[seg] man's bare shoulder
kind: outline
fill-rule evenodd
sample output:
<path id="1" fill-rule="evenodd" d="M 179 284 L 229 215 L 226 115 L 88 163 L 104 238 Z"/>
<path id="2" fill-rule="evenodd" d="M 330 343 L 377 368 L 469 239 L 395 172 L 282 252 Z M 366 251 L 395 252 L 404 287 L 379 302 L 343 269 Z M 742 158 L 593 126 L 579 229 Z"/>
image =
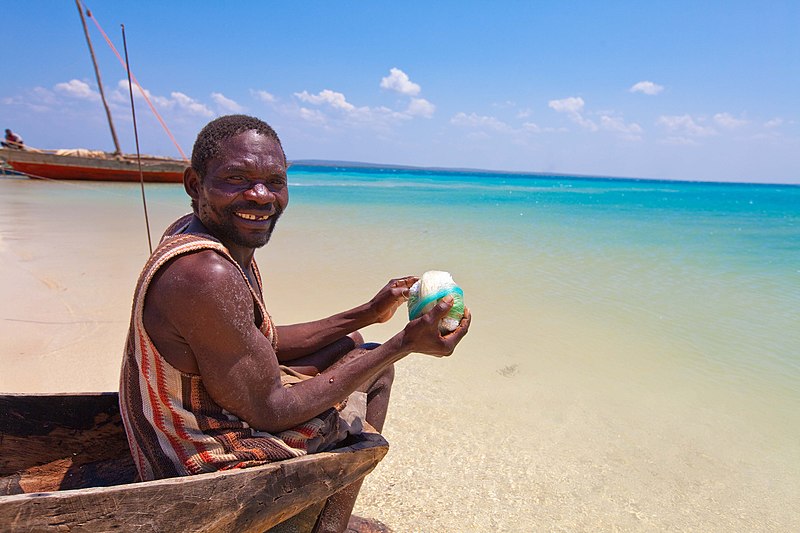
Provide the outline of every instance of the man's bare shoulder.
<path id="1" fill-rule="evenodd" d="M 178 318 L 173 314 L 184 315 L 188 312 L 193 315 L 214 314 L 215 310 L 224 311 L 230 301 L 243 303 L 242 311 L 253 313 L 249 308 L 252 304 L 248 289 L 239 270 L 232 262 L 213 250 L 203 250 L 197 252 L 183 255 L 171 260 L 157 272 L 150 284 L 145 305 L 145 313 L 155 313 L 159 315 L 170 315 L 170 322 Z M 203 309 L 203 313 L 198 313 L 196 309 Z"/>
<path id="2" fill-rule="evenodd" d="M 237 346 L 253 326 L 254 304 L 248 288 L 236 266 L 217 252 L 209 249 L 176 257 L 162 267 L 153 279 L 147 292 L 143 313 L 144 327 L 161 355 L 174 367 L 184 372 L 195 374 L 202 373 L 201 355 L 213 357 L 224 351 L 224 347 Z"/>
<path id="3" fill-rule="evenodd" d="M 168 290 L 172 287 L 179 289 L 192 288 L 197 289 L 198 285 L 213 285 L 234 279 L 238 280 L 242 279 L 237 267 L 230 261 L 214 250 L 201 250 L 196 252 L 181 255 L 171 260 L 159 270 L 151 283 L 151 287 L 158 283 L 160 290 Z"/>

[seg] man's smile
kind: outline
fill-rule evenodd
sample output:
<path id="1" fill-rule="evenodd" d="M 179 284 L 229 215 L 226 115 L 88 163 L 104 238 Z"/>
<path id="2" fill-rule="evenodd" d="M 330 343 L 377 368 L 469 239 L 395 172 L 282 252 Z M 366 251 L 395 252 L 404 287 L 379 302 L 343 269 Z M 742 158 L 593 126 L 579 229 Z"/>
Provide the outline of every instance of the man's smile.
<path id="1" fill-rule="evenodd" d="M 255 221 L 265 221 L 271 218 L 272 214 L 266 215 L 256 215 L 248 213 L 238 212 L 233 213 L 238 217 L 246 220 Z"/>

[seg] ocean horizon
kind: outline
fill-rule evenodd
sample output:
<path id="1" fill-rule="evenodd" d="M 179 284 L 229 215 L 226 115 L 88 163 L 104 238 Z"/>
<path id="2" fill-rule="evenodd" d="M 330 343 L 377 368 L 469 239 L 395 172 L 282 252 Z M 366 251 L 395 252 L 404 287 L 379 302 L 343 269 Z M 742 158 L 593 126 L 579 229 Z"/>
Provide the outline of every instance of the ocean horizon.
<path id="1" fill-rule="evenodd" d="M 290 170 L 301 171 L 309 169 L 329 169 L 334 172 L 371 172 L 381 174 L 389 174 L 406 171 L 411 173 L 430 174 L 455 174 L 492 176 L 510 178 L 516 177 L 529 178 L 544 178 L 584 180 L 591 179 L 643 182 L 667 182 L 690 183 L 757 185 L 768 185 L 800 187 L 800 174 L 796 183 L 773 181 L 735 181 L 713 180 L 701 178 L 693 179 L 681 179 L 677 178 L 624 176 L 567 173 L 521 170 L 501 170 L 461 167 L 419 166 L 396 164 L 389 164 L 354 161 L 315 159 L 289 160 Z"/>

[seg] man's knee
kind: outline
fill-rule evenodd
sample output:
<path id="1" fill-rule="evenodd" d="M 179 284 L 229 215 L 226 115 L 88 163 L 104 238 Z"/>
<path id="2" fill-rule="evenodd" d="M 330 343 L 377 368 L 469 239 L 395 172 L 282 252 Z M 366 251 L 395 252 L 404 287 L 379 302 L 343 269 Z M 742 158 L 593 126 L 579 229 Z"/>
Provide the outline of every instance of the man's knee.
<path id="1" fill-rule="evenodd" d="M 390 365 L 379 374 L 375 382 L 374 388 L 386 389 L 386 390 L 390 389 L 393 383 L 395 372 L 394 365 Z"/>
<path id="2" fill-rule="evenodd" d="M 358 347 L 366 343 L 363 337 L 359 331 L 354 331 L 356 332 L 351 333 L 348 335 L 354 342 L 355 347 Z"/>

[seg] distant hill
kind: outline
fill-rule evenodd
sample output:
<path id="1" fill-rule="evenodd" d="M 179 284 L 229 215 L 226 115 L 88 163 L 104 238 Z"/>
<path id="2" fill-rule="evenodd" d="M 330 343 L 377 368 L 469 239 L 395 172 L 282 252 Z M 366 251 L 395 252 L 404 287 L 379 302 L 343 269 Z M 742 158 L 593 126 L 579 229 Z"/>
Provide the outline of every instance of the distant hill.
<path id="1" fill-rule="evenodd" d="M 563 178 L 585 180 L 616 180 L 640 182 L 658 182 L 662 183 L 691 181 L 698 183 L 718 183 L 716 182 L 706 182 L 698 180 L 676 180 L 665 178 L 610 176 L 578 174 L 571 174 L 552 172 L 509 171 L 469 168 L 445 167 L 429 167 L 405 165 L 371 163 L 367 162 L 311 159 L 290 160 L 290 166 L 302 166 L 324 168 L 342 167 L 346 168 L 357 169 L 407 170 L 413 172 L 458 173 L 465 173 L 492 176 L 492 175 L 505 176 L 556 178 Z M 800 186 L 795 184 L 781 184 L 783 185 Z"/>
<path id="2" fill-rule="evenodd" d="M 426 167 L 372 163 L 352 161 L 324 160 L 312 159 L 305 159 L 301 160 L 292 160 L 290 165 L 297 165 L 323 167 L 338 167 L 361 168 L 378 168 L 391 169 L 414 170 L 451 170 L 455 171 L 468 170 L 470 169 L 465 169 Z"/>
<path id="3" fill-rule="evenodd" d="M 290 166 L 333 167 L 364 168 L 421 171 L 492 174 L 505 175 L 536 176 L 583 178 L 635 179 L 641 178 L 623 178 L 603 176 L 596 176 L 547 172 L 515 171 L 507 171 L 471 168 L 445 167 L 428 167 L 404 165 L 370 163 L 366 162 L 309 159 L 291 160 Z"/>

